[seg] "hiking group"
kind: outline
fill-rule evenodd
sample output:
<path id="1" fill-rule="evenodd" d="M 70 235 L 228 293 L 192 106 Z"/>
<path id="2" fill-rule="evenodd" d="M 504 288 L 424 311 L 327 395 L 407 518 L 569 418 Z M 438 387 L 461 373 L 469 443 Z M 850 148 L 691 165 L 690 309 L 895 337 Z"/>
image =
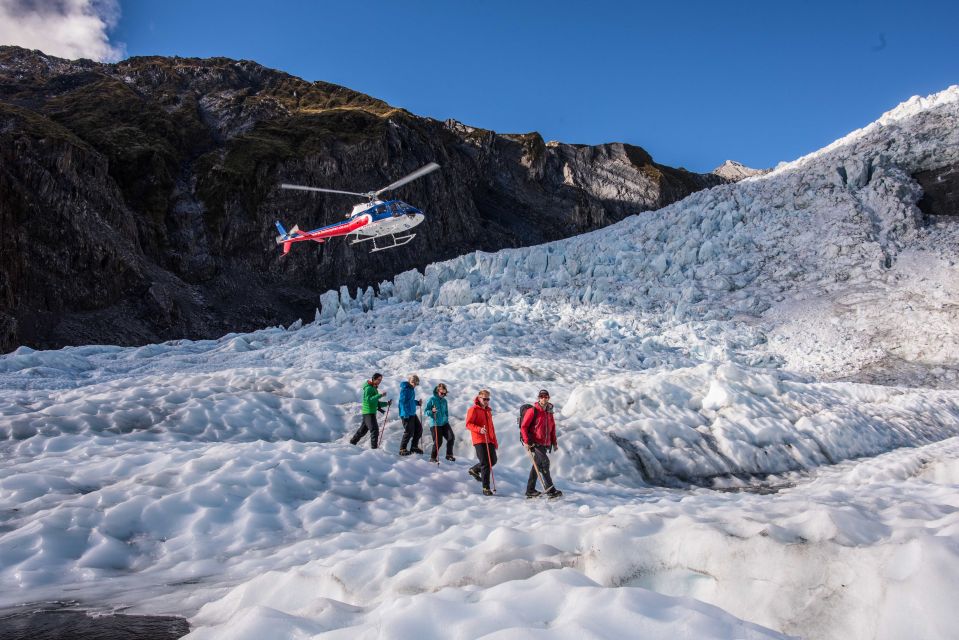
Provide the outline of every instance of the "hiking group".
<path id="1" fill-rule="evenodd" d="M 532 463 L 526 488 L 526 498 L 535 498 L 544 494 L 551 499 L 564 495 L 552 483 L 548 453 L 557 450 L 556 426 L 549 392 L 544 389 L 539 391 L 536 403 L 522 405 L 518 422 L 521 440 Z M 492 469 L 497 461 L 498 442 L 490 406 L 490 390 L 482 389 L 477 394 L 466 415 L 466 425 L 478 460 L 468 471 L 469 475 L 481 483 L 483 495 L 492 495 L 495 491 L 495 479 Z M 419 384 L 419 377 L 414 374 L 401 383 L 398 403 L 400 416 L 404 429 L 400 445 L 399 455 L 424 454 L 419 444 L 423 434 L 423 401 L 416 398 L 416 388 Z M 425 407 L 425 411 L 432 439 L 430 461 L 438 464 L 439 453 L 445 439 L 445 459 L 454 462 L 453 450 L 455 438 L 449 420 L 446 384 L 438 383 Z M 371 449 L 378 448 L 380 434 L 377 413 L 384 413 L 384 430 L 392 403 L 379 388 L 384 376 L 376 372 L 363 388 L 362 413 L 361 425 L 351 438 L 350 443 L 355 445 L 369 432 Z M 536 490 L 537 480 L 542 485 L 543 491 Z"/>

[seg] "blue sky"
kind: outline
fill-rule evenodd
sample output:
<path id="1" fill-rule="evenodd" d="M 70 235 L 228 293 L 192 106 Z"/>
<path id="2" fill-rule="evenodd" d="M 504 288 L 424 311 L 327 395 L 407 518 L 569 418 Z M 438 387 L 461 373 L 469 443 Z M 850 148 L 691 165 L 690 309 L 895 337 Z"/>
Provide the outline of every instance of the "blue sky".
<path id="1" fill-rule="evenodd" d="M 254 2 L 243 0 L 120 0 L 119 17 L 107 37 L 131 55 L 223 56 L 250 59 L 308 80 L 323 80 L 348 86 L 419 114 L 507 132 L 539 131 L 545 138 L 577 143 L 627 142 L 647 148 L 659 162 L 705 172 L 730 157 L 757 168 L 796 158 L 866 124 L 911 95 L 933 93 L 959 82 L 959 3 L 953 2 L 656 2 L 530 2 L 525 0 L 458 2 Z"/>

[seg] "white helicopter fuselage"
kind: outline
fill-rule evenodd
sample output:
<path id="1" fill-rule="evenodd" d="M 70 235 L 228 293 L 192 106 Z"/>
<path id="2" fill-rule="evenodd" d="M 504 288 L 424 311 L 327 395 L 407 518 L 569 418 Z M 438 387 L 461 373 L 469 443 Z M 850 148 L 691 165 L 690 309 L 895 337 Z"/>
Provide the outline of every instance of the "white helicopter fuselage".
<path id="1" fill-rule="evenodd" d="M 368 217 L 369 222 L 356 231 L 356 235 L 367 237 L 377 237 L 405 232 L 422 223 L 425 217 L 420 210 L 402 201 L 374 201 L 376 202 L 356 205 L 350 215 L 350 219 L 356 219 L 360 216 Z"/>
<path id="2" fill-rule="evenodd" d="M 423 214 L 413 214 L 392 219 L 373 222 L 359 232 L 362 235 L 373 235 L 377 236 L 401 233 L 413 228 L 423 222 L 424 218 Z"/>

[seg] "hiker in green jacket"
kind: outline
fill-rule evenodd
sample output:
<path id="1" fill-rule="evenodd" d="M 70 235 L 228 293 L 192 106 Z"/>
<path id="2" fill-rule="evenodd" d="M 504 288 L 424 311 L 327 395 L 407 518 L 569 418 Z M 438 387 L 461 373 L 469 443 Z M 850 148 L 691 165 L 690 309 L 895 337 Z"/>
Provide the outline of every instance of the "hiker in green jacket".
<path id="1" fill-rule="evenodd" d="M 363 436 L 369 431 L 371 448 L 375 450 L 378 446 L 379 433 L 380 433 L 376 415 L 377 411 L 383 412 L 389 403 L 384 401 L 386 393 L 379 393 L 378 387 L 383 378 L 382 374 L 375 372 L 371 379 L 364 384 L 362 406 L 362 424 L 350 440 L 351 444 L 356 445 Z"/>

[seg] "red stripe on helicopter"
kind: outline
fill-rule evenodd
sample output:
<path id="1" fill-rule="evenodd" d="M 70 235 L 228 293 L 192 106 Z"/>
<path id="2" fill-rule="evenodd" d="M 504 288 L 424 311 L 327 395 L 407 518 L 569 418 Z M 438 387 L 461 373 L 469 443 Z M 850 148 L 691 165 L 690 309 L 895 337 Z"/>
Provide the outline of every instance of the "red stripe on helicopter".
<path id="1" fill-rule="evenodd" d="M 298 236 L 291 238 L 288 242 L 295 242 L 309 240 L 320 242 L 331 237 L 336 237 L 349 234 L 369 224 L 370 220 L 369 216 L 362 216 L 343 223 L 328 226 L 309 232 L 300 231 Z"/>

